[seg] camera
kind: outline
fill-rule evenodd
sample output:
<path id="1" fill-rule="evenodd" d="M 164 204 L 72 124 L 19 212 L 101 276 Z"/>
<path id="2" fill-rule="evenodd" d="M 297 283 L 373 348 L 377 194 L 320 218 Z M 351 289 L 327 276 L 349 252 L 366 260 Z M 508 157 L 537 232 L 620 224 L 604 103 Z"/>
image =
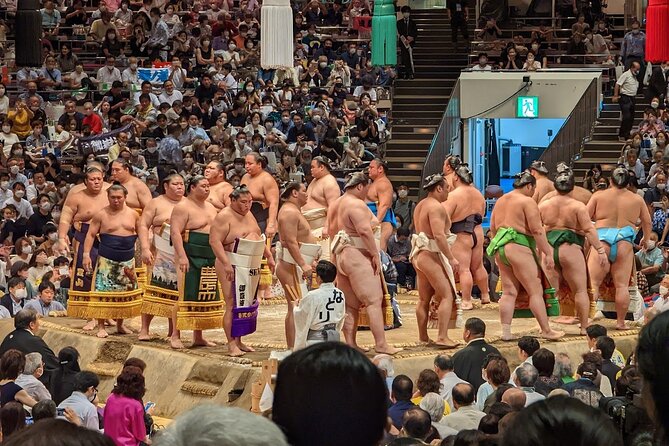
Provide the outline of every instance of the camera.
<path id="1" fill-rule="evenodd" d="M 651 434 L 654 432 L 655 428 L 645 409 L 641 394 L 636 394 L 629 391 L 625 397 L 615 397 L 601 398 L 599 406 L 611 419 L 618 429 L 624 441 L 625 445 L 635 444 L 635 440 L 640 436 Z"/>

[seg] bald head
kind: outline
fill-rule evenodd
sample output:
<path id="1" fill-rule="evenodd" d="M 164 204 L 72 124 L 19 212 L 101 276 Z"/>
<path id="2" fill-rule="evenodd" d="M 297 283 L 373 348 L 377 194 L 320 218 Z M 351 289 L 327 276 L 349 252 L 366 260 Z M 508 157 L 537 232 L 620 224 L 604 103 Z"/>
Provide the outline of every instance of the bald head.
<path id="1" fill-rule="evenodd" d="M 526 396 L 524 391 L 518 388 L 512 388 L 505 391 L 502 397 L 502 402 L 508 404 L 514 411 L 518 411 L 522 410 L 525 406 L 526 400 Z"/>

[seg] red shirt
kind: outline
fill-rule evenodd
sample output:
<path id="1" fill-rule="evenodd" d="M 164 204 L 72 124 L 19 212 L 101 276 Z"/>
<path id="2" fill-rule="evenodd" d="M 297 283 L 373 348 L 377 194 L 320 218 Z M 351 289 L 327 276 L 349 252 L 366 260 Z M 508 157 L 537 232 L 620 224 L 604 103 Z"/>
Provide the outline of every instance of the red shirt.
<path id="1" fill-rule="evenodd" d="M 96 112 L 84 117 L 82 121 L 82 126 L 88 125 L 91 130 L 91 134 L 96 135 L 102 133 L 103 122 Z"/>

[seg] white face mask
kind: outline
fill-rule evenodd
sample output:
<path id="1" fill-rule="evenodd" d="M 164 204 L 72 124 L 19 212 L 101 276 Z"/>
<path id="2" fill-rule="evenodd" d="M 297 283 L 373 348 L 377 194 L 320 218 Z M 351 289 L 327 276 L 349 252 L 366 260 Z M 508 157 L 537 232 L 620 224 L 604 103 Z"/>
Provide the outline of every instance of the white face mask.
<path id="1" fill-rule="evenodd" d="M 651 105 L 652 108 L 657 109 L 659 106 L 659 102 L 652 102 Z"/>
<path id="2" fill-rule="evenodd" d="M 405 189 L 398 191 L 398 196 L 401 198 L 406 198 L 408 195 L 408 190 L 403 190 Z"/>
<path id="3" fill-rule="evenodd" d="M 666 188 L 666 184 L 660 183 L 661 184 L 657 184 L 656 186 L 658 190 L 665 190 Z"/>
<path id="4" fill-rule="evenodd" d="M 53 241 L 57 241 L 58 239 L 58 233 L 56 232 L 54 232 L 49 234 L 49 240 Z"/>
<path id="5" fill-rule="evenodd" d="M 15 175 L 19 172 L 20 169 L 18 165 L 15 165 L 10 167 L 10 172 Z"/>
<path id="6" fill-rule="evenodd" d="M 669 295 L 669 288 L 668 288 L 664 286 L 660 285 L 659 290 L 659 292 L 661 296 L 666 296 L 668 293 Z"/>
<path id="7" fill-rule="evenodd" d="M 238 142 L 239 147 L 244 147 L 246 144 L 246 140 L 242 138 L 243 139 L 239 139 Z"/>
<path id="8" fill-rule="evenodd" d="M 254 87 L 252 86 L 248 86 L 247 88 L 246 86 L 246 90 L 248 93 L 252 93 L 254 91 Z"/>
<path id="9" fill-rule="evenodd" d="M 133 71 L 137 69 L 138 68 L 138 64 L 134 63 L 130 64 L 131 71 L 132 69 Z"/>
<path id="10" fill-rule="evenodd" d="M 28 245 L 22 248 L 22 253 L 25 254 L 31 254 L 32 252 L 32 247 Z"/>
<path id="11" fill-rule="evenodd" d="M 45 203 L 40 204 L 40 208 L 43 210 L 48 212 L 51 208 L 51 203 L 47 202 L 43 202 Z"/>
<path id="12" fill-rule="evenodd" d="M 69 268 L 66 266 L 63 266 L 59 267 L 59 273 L 61 276 L 65 276 L 69 275 Z"/>
<path id="13" fill-rule="evenodd" d="M 2 129 L 3 132 L 6 133 L 10 133 L 11 129 L 11 127 L 9 126 L 3 126 Z"/>
<path id="14" fill-rule="evenodd" d="M 9 185 L 9 182 L 7 181 L 3 181 L 1 182 L 0 183 L 0 188 L 4 189 L 2 190 L 7 190 Z"/>
<path id="15" fill-rule="evenodd" d="M 652 241 L 648 241 L 647 246 L 648 250 L 651 250 L 655 248 L 656 246 L 656 242 L 651 240 Z"/>
<path id="16" fill-rule="evenodd" d="M 17 190 L 16 192 L 15 190 L 15 196 L 18 198 L 23 198 L 25 195 L 25 191 L 21 190 Z"/>
<path id="17" fill-rule="evenodd" d="M 327 67 L 327 62 L 320 62 L 319 65 L 322 69 L 323 68 Z"/>
<path id="18" fill-rule="evenodd" d="M 25 299 L 27 296 L 27 290 L 24 288 L 18 288 L 20 289 L 16 289 L 14 293 L 15 297 L 19 299 Z"/>

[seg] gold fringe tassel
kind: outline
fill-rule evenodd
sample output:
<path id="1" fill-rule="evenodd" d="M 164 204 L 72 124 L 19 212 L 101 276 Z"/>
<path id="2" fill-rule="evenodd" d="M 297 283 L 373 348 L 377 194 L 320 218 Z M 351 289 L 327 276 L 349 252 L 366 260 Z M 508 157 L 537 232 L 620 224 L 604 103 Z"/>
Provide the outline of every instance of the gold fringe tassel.
<path id="1" fill-rule="evenodd" d="M 167 290 L 150 285 L 146 285 L 141 312 L 143 314 L 148 314 L 160 317 L 164 317 L 168 318 L 172 317 L 173 308 L 178 302 L 178 292 L 170 290 Z M 170 299 L 170 295 L 175 298 Z"/>

